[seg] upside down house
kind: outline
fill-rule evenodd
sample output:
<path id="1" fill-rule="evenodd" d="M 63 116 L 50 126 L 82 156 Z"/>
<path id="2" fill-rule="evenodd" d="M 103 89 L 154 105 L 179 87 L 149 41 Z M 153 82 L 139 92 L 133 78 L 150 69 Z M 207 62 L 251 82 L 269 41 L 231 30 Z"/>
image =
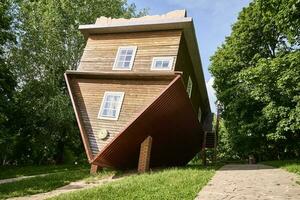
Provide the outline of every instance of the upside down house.
<path id="1" fill-rule="evenodd" d="M 82 25 L 78 28 L 87 40 L 85 48 L 77 70 L 69 70 L 65 72 L 65 77 L 85 149 L 89 161 L 91 165 L 91 172 L 95 172 L 100 167 L 107 167 L 119 169 L 132 169 L 137 168 L 140 172 L 147 171 L 149 167 L 178 166 L 187 164 L 203 147 L 212 147 L 214 142 L 204 144 L 205 135 L 211 131 L 211 112 L 192 18 L 186 16 L 186 10 L 180 10 L 157 16 L 146 16 L 138 18 L 124 19 L 114 19 L 103 17 L 98 18 L 94 24 Z"/>

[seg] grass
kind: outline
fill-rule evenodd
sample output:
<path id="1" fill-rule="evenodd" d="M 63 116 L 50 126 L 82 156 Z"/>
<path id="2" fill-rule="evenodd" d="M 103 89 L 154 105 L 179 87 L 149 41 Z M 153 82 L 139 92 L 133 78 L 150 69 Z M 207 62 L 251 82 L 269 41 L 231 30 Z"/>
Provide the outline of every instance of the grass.
<path id="1" fill-rule="evenodd" d="M 78 165 L 43 165 L 39 166 L 1 166 L 0 169 L 0 179 L 14 178 L 17 177 L 34 175 L 41 174 L 54 173 L 72 170 L 81 169 L 84 167 L 88 168 L 87 164 L 86 166 Z"/>
<path id="2" fill-rule="evenodd" d="M 106 177 L 118 174 L 120 174 L 121 176 L 122 172 L 114 171 L 109 169 L 105 169 L 99 172 L 96 173 L 98 174 L 91 175 L 86 178 L 84 178 L 84 181 L 88 184 L 92 183 L 96 183 L 97 181 Z"/>
<path id="3" fill-rule="evenodd" d="M 4 198 L 23 196 L 30 195 L 47 192 L 62 186 L 69 184 L 70 182 L 85 178 L 89 176 L 89 170 L 87 169 L 79 169 L 75 170 L 71 170 L 54 173 L 48 174 L 48 175 L 30 178 L 14 182 L 2 184 L 0 184 L 0 199 L 6 199 Z"/>
<path id="4" fill-rule="evenodd" d="M 300 175 L 300 160 L 279 160 L 275 161 L 267 161 L 262 163 L 268 165 L 275 167 L 284 169 L 290 172 L 295 173 L 299 175 Z"/>
<path id="5" fill-rule="evenodd" d="M 182 200 L 187 199 L 194 199 L 203 186 L 205 186 L 214 174 L 217 167 L 210 167 L 189 166 L 182 168 L 172 168 L 140 175 L 133 175 L 117 181 L 109 183 L 99 187 L 79 191 L 60 195 L 51 199 L 53 200 L 76 199 L 103 199 L 107 200 L 132 199 L 147 199 L 151 200 L 156 199 L 171 199 L 173 200 L 178 199 Z"/>

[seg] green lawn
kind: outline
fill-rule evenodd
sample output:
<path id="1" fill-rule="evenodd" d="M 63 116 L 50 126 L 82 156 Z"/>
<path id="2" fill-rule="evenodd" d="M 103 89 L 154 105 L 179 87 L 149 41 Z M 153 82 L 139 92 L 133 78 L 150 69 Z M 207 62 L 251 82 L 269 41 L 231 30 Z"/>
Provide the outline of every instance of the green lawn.
<path id="1" fill-rule="evenodd" d="M 44 176 L 36 177 L 25 179 L 18 181 L 4 184 L 0 184 L 0 199 L 5 199 L 5 198 L 21 196 L 31 195 L 39 193 L 47 192 L 70 183 L 70 182 L 89 177 L 89 170 L 87 169 L 78 169 L 76 170 L 72 170 L 60 172 L 52 173 L 48 175 Z"/>
<path id="2" fill-rule="evenodd" d="M 182 200 L 187 199 L 194 199 L 202 187 L 205 186 L 214 174 L 217 167 L 210 167 L 189 166 L 181 168 L 172 168 L 140 175 L 133 175 L 115 182 L 109 183 L 99 187 L 61 195 L 52 199 L 60 200 L 65 199 L 99 199 L 112 200 L 121 199 L 147 199 L 151 200 L 158 199 L 169 199 L 173 200 L 176 199 Z"/>
<path id="3" fill-rule="evenodd" d="M 290 172 L 295 173 L 299 175 L 300 175 L 300 160 L 279 160 L 275 161 L 267 161 L 262 163 L 268 165 L 275 167 L 284 169 Z"/>
<path id="4" fill-rule="evenodd" d="M 40 166 L 1 166 L 0 169 L 0 179 L 14 178 L 16 177 L 33 175 L 40 174 L 53 173 L 66 171 L 80 169 L 84 168 L 88 168 L 90 166 L 86 165 L 82 166 L 83 165 L 42 165 Z"/>

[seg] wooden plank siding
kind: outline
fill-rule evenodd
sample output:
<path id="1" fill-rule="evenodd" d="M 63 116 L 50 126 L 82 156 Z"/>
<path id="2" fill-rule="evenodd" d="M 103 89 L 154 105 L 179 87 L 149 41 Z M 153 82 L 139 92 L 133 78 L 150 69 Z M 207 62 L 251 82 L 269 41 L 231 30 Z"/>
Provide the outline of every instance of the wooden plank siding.
<path id="1" fill-rule="evenodd" d="M 152 102 L 170 82 L 170 80 L 153 80 L 149 79 L 131 80 L 118 79 L 114 80 L 108 79 L 95 79 L 73 78 L 71 81 L 71 85 L 75 101 L 78 105 L 80 116 L 82 117 L 84 126 L 89 138 L 89 144 L 92 151 L 93 155 L 97 154 L 103 148 L 121 131 L 125 128 L 127 124 L 133 120 L 136 116 Z M 120 113 L 118 120 L 112 120 L 98 119 L 97 117 L 103 97 L 105 91 L 125 92 L 124 98 Z M 109 133 L 108 139 L 103 140 L 97 138 L 96 133 L 102 129 L 106 129 Z"/>
<path id="2" fill-rule="evenodd" d="M 179 48 L 176 65 L 175 66 L 175 71 L 179 71 L 183 72 L 182 77 L 185 87 L 187 87 L 189 75 L 191 77 L 192 81 L 192 90 L 191 99 L 192 103 L 195 113 L 199 114 L 198 113 L 199 106 L 201 106 L 202 115 L 201 119 L 202 122 L 204 118 L 203 116 L 206 116 L 207 112 L 207 108 L 205 108 L 203 102 L 201 102 L 201 98 L 200 94 L 201 92 L 199 89 L 195 75 L 191 59 L 188 50 L 186 42 L 184 36 L 182 35 Z"/>
<path id="3" fill-rule="evenodd" d="M 84 147 L 88 158 L 89 162 L 93 159 L 93 154 L 91 150 L 90 144 L 87 135 L 88 135 L 86 131 L 84 126 L 83 125 L 83 120 L 81 115 L 79 115 L 79 110 L 78 105 L 75 100 L 75 97 L 72 91 L 72 87 L 70 81 L 71 80 L 68 76 L 66 72 L 64 75 L 67 87 L 70 97 L 71 101 L 74 111 L 78 126 L 80 131 L 81 137 L 82 138 Z"/>
<path id="4" fill-rule="evenodd" d="M 133 66 L 131 72 L 149 72 L 151 67 L 152 59 L 153 57 L 162 56 L 174 56 L 175 61 L 177 56 L 182 30 L 171 30 L 169 31 L 155 31 L 147 32 L 125 33 L 103 34 L 94 35 L 90 35 L 83 53 L 78 69 L 80 71 L 92 71 L 103 72 L 112 71 L 113 64 L 115 60 L 117 53 L 118 47 L 123 46 L 137 46 L 137 50 Z"/>
<path id="5" fill-rule="evenodd" d="M 151 149 L 150 163 L 150 167 L 157 167 L 178 166 L 187 164 L 195 155 L 200 149 L 202 142 L 202 134 L 203 132 L 192 107 L 191 103 L 180 75 L 177 75 L 154 101 L 146 108 L 121 132 L 113 139 L 109 145 L 96 155 L 94 160 L 91 163 L 106 167 L 111 167 L 119 169 L 132 169 L 137 167 L 138 163 L 140 149 L 140 145 L 148 136 L 152 137 L 153 141 Z"/>

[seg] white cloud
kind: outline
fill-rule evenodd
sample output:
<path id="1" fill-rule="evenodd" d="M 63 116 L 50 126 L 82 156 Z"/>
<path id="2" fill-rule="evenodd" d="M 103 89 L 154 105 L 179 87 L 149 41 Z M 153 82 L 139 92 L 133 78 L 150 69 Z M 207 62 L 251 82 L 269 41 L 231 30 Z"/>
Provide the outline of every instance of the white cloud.
<path id="1" fill-rule="evenodd" d="M 229 0 L 231 1 L 225 0 L 167 0 L 167 4 L 178 7 L 178 9 L 187 9 L 188 13 L 188 16 L 196 17 L 197 16 L 201 16 L 200 21 L 205 21 L 209 22 L 210 26 L 214 28 L 214 33 L 219 33 L 225 31 L 226 35 L 229 34 L 230 29 L 230 25 L 234 23 L 238 14 L 242 7 L 246 6 L 250 0 Z"/>
<path id="2" fill-rule="evenodd" d="M 204 11 L 208 11 L 213 15 L 223 14 L 227 14 L 228 13 L 227 10 L 232 8 L 236 6 L 239 0 L 231 0 L 231 2 L 228 2 L 228 0 L 183 0 L 167 0 L 168 4 L 173 5 L 179 6 L 183 8 L 185 8 L 189 10 L 197 10 L 202 12 Z"/>
<path id="3" fill-rule="evenodd" d="M 207 90 L 210 104 L 211 110 L 212 112 L 216 113 L 216 107 L 215 103 L 217 100 L 214 88 L 213 87 L 214 79 L 212 76 L 206 83 Z"/>

